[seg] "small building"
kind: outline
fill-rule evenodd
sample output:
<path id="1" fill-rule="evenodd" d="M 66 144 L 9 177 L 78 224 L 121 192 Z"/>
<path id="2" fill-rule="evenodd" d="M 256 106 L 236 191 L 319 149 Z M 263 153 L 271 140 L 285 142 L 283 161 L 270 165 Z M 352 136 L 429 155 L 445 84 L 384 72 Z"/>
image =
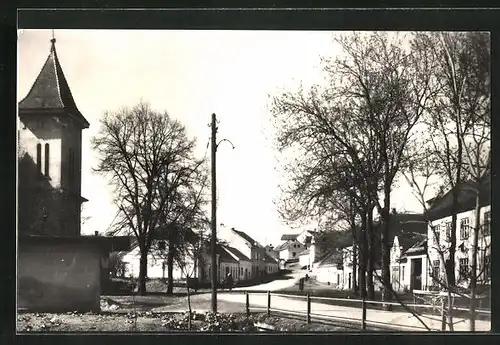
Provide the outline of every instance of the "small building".
<path id="1" fill-rule="evenodd" d="M 316 279 L 320 282 L 326 283 L 336 289 L 345 289 L 345 284 L 343 272 L 343 261 L 342 252 L 337 250 L 332 250 L 325 255 L 322 259 L 318 261 L 317 267 L 315 271 L 316 273 Z"/>
<path id="2" fill-rule="evenodd" d="M 427 243 L 425 234 L 417 233 L 406 233 L 395 236 L 390 254 L 390 265 L 392 288 L 396 291 L 405 291 L 425 289 L 428 285 L 427 276 L 427 266 L 426 247 Z"/>
<path id="3" fill-rule="evenodd" d="M 266 254 L 273 258 L 277 260 L 279 260 L 279 254 L 274 248 L 274 246 L 270 245 L 264 246 Z"/>
<path id="4" fill-rule="evenodd" d="M 108 257 L 110 252 L 128 250 L 130 246 L 129 237 L 78 236 L 41 236 L 30 235 L 19 238 L 18 252 L 17 287 L 18 291 L 17 308 L 21 310 L 47 312 L 82 311 L 100 311 L 100 297 L 103 284 L 103 272 L 107 272 L 101 265 L 103 259 Z"/>
<path id="5" fill-rule="evenodd" d="M 278 260 L 267 253 L 266 252 L 264 259 L 264 260 L 266 264 L 266 274 L 269 275 L 273 275 L 278 273 L 279 271 L 279 267 Z"/>
<path id="6" fill-rule="evenodd" d="M 246 233 L 240 230 L 236 230 L 235 228 L 230 228 L 221 227 L 219 234 L 220 238 L 222 239 L 240 252 L 246 257 L 250 259 L 252 267 L 251 274 L 252 279 L 266 275 L 266 264 L 264 260 L 266 249 L 258 242 Z"/>
<path id="7" fill-rule="evenodd" d="M 166 245 L 164 240 L 154 240 L 152 243 L 151 248 L 147 256 L 147 278 L 154 279 L 165 279 L 168 277 L 167 254 Z M 141 253 L 137 241 L 134 237 L 131 241 L 133 243 L 131 250 L 125 253 L 120 257 L 124 265 L 126 277 L 139 278 L 140 261 Z M 186 255 L 184 258 L 182 267 L 180 267 L 176 259 L 174 260 L 172 276 L 174 280 L 182 280 L 186 278 L 186 276 L 193 277 L 197 277 L 197 272 L 195 263 L 192 257 Z"/>
<path id="8" fill-rule="evenodd" d="M 232 277 L 237 281 L 242 281 L 251 279 L 252 275 L 252 263 L 250 259 L 234 247 L 228 246 L 223 246 L 223 248 L 231 254 L 238 262 L 237 275 Z"/>
<path id="9" fill-rule="evenodd" d="M 306 248 L 304 245 L 295 239 L 296 240 L 288 240 L 288 241 L 277 246 L 275 249 L 279 254 L 279 258 L 285 261 L 293 261 L 291 260 L 298 261 L 299 259 L 299 254 L 303 252 Z"/>
<path id="10" fill-rule="evenodd" d="M 306 248 L 310 245 L 312 240 L 317 234 L 317 232 L 312 230 L 304 230 L 296 237 L 297 241 L 298 241 L 303 244 Z"/>
<path id="11" fill-rule="evenodd" d="M 354 246 L 349 246 L 342 249 L 343 263 L 343 270 L 342 268 L 343 278 L 342 285 L 344 289 L 351 290 L 354 286 L 354 273 L 353 269 L 354 255 Z M 356 265 L 356 272 L 357 282 L 359 285 L 359 265 Z M 360 262 L 359 261 L 359 250 L 357 250 L 356 263 Z"/>

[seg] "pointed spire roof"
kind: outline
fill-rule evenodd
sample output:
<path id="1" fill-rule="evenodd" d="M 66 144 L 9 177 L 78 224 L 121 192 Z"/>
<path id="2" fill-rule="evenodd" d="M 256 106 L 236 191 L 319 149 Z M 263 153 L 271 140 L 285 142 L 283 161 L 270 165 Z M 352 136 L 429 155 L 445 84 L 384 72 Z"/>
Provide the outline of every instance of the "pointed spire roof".
<path id="1" fill-rule="evenodd" d="M 19 104 L 19 109 L 20 113 L 44 111 L 58 111 L 66 114 L 74 118 L 84 128 L 88 128 L 89 124 L 85 117 L 81 114 L 76 105 L 58 59 L 55 47 L 56 39 L 52 37 L 50 53 L 45 63 L 28 94 Z"/>

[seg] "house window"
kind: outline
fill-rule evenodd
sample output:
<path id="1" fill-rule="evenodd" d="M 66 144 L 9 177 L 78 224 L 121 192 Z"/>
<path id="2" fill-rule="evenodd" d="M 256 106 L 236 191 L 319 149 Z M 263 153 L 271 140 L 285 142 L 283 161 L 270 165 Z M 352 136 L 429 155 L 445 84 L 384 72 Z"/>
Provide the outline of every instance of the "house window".
<path id="1" fill-rule="evenodd" d="M 438 285 L 440 273 L 440 262 L 439 260 L 435 260 L 433 261 L 432 276 L 434 285 Z"/>
<path id="2" fill-rule="evenodd" d="M 440 237 L 440 225 L 436 225 L 434 229 L 434 236 L 436 245 L 439 245 L 440 241 L 439 243 Z"/>
<path id="3" fill-rule="evenodd" d="M 452 223 L 450 222 L 448 222 L 445 224 L 446 238 L 448 242 L 451 241 L 451 233 Z"/>
<path id="4" fill-rule="evenodd" d="M 469 259 L 467 258 L 462 258 L 460 259 L 459 260 L 459 275 L 460 279 L 463 279 L 467 278 L 468 272 Z"/>
<path id="5" fill-rule="evenodd" d="M 491 216 L 491 212 L 489 211 L 484 213 L 484 234 L 485 236 L 490 235 L 490 228 Z"/>
<path id="6" fill-rule="evenodd" d="M 296 252 L 293 252 L 292 255 L 294 257 L 296 257 Z"/>
<path id="7" fill-rule="evenodd" d="M 229 267 L 226 266 L 225 269 L 225 274 L 227 275 L 229 272 Z"/>
<path id="8" fill-rule="evenodd" d="M 49 168 L 50 164 L 49 162 L 50 148 L 48 143 L 46 143 L 45 146 L 45 166 L 44 168 L 45 172 L 45 176 L 49 177 Z"/>
<path id="9" fill-rule="evenodd" d="M 40 173 L 42 172 L 41 168 L 42 162 L 42 146 L 39 142 L 39 144 L 37 144 L 37 158 L 36 156 L 37 168 L 38 172 Z"/>
<path id="10" fill-rule="evenodd" d="M 404 282 L 405 276 L 405 266 L 401 266 L 401 279 L 399 279 L 403 282 Z"/>
<path id="11" fill-rule="evenodd" d="M 462 218 L 460 222 L 460 240 L 467 240 L 469 237 L 469 218 Z"/>

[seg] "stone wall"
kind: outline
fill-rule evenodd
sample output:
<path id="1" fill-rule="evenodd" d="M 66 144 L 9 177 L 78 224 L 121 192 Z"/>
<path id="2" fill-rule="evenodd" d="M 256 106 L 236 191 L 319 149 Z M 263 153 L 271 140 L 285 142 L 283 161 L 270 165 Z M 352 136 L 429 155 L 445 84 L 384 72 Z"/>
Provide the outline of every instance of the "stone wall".
<path id="1" fill-rule="evenodd" d="M 72 243 L 43 241 L 39 243 L 19 243 L 18 256 L 18 277 L 17 286 L 18 296 L 17 305 L 18 309 L 23 310 L 46 312 L 53 311 L 98 311 L 100 307 L 100 267 L 101 253 L 98 248 L 87 243 Z"/>

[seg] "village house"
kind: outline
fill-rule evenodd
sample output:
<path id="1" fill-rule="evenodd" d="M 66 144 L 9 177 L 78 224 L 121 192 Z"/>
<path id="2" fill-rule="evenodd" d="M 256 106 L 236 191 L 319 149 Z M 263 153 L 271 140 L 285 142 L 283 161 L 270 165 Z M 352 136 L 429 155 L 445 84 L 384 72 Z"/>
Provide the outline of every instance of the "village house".
<path id="1" fill-rule="evenodd" d="M 429 207 L 428 215 L 429 225 L 427 234 L 428 238 L 428 255 L 430 263 L 429 273 L 434 281 L 431 285 L 438 286 L 438 279 L 444 279 L 445 269 L 439 254 L 440 250 L 444 255 L 445 261 L 449 261 L 449 252 L 452 224 L 451 208 L 452 204 L 452 190 L 443 195 L 432 199 L 428 201 Z M 457 186 L 459 206 L 457 215 L 456 232 L 455 273 L 457 283 L 464 287 L 468 286 L 472 257 L 472 234 L 475 224 L 476 187 L 471 182 L 465 182 Z M 486 176 L 480 186 L 480 225 L 478 243 L 478 284 L 490 285 L 491 273 L 491 185 L 490 176 Z"/>
<path id="2" fill-rule="evenodd" d="M 415 213 L 398 213 L 394 208 L 390 215 L 388 235 L 389 248 L 399 247 L 399 244 L 404 243 L 403 248 L 398 248 L 402 255 L 398 260 L 401 259 L 401 262 L 396 262 L 390 261 L 389 265 L 391 281 L 402 282 L 409 279 L 412 283 L 407 285 L 414 289 L 418 289 L 422 287 L 425 276 L 426 262 L 422 258 L 422 253 L 414 250 L 412 256 L 405 256 L 403 252 L 424 239 L 427 229 L 424 215 Z M 375 221 L 373 230 L 375 235 L 373 243 L 373 252 L 376 254 L 373 256 L 375 273 L 373 279 L 376 290 L 382 287 L 380 279 L 382 273 L 381 242 L 381 220 Z M 405 280 L 403 279 L 402 270 L 405 270 Z M 404 267 L 399 270 L 397 269 L 402 263 Z M 390 258 L 397 258 L 392 256 L 390 251 Z M 408 263 L 408 269 L 405 267 Z M 407 250 L 406 254 L 410 254 Z M 359 261 L 359 254 L 357 260 Z M 404 283 L 402 287 L 404 290 Z"/>
<path id="3" fill-rule="evenodd" d="M 299 254 L 306 249 L 305 245 L 300 242 L 296 239 L 293 240 L 289 240 L 277 246 L 275 249 L 279 254 L 279 259 L 286 262 L 291 261 L 299 261 Z"/>
<path id="4" fill-rule="evenodd" d="M 317 233 L 316 231 L 310 230 L 305 230 L 298 234 L 296 238 L 300 243 L 302 243 L 307 249 L 310 245 L 312 240 Z"/>
<path id="5" fill-rule="evenodd" d="M 321 282 L 326 283 L 336 289 L 345 289 L 345 282 L 343 270 L 343 255 L 342 250 L 331 250 L 327 255 L 318 262 L 315 270 L 316 276 L 317 281 Z"/>
<path id="6" fill-rule="evenodd" d="M 343 289 L 349 290 L 353 288 L 354 281 L 353 266 L 353 261 L 354 263 L 353 256 L 354 258 L 353 246 L 350 246 L 342 248 L 342 275 L 343 273 L 342 283 Z M 356 275 L 358 284 L 359 284 L 359 265 L 357 265 Z M 357 253 L 356 262 L 360 262 L 358 261 L 359 251 L 359 247 Z"/>
<path id="7" fill-rule="evenodd" d="M 264 247 L 265 249 L 266 254 L 273 258 L 277 261 L 279 260 L 279 253 L 277 252 L 276 251 L 273 245 L 268 245 Z"/>
<path id="8" fill-rule="evenodd" d="M 107 260 L 111 251 L 128 250 L 130 245 L 128 237 L 81 236 L 81 204 L 87 201 L 81 194 L 82 158 L 82 130 L 89 127 L 89 123 L 77 108 L 57 55 L 54 37 L 51 43 L 49 55 L 26 97 L 19 102 L 18 153 L 18 286 L 18 309 L 40 311 L 99 310 L 101 289 L 109 277 L 107 273 Z"/>
<path id="9" fill-rule="evenodd" d="M 250 275 L 252 279 L 266 275 L 267 270 L 265 258 L 266 254 L 266 250 L 264 247 L 243 231 L 237 230 L 234 228 L 229 228 L 221 227 L 219 236 L 225 241 L 240 252 L 246 257 L 250 259 L 252 266 Z"/>
<path id="10" fill-rule="evenodd" d="M 427 274 L 426 276 L 428 265 L 426 254 L 427 252 L 427 243 L 426 234 L 418 233 L 404 233 L 395 236 L 391 249 L 390 256 L 390 266 L 392 287 L 394 291 L 405 291 L 426 289 L 429 283 Z"/>
<path id="11" fill-rule="evenodd" d="M 155 279 L 159 278 L 164 279 L 168 277 L 167 260 L 167 253 L 165 241 L 161 240 L 157 240 L 152 243 L 151 248 L 148 254 L 147 259 L 148 268 L 147 269 L 147 278 Z M 139 274 L 140 258 L 141 254 L 136 240 L 132 239 L 132 247 L 130 251 L 121 253 L 120 257 L 124 265 L 124 273 L 126 277 L 138 278 Z M 181 280 L 187 277 L 197 277 L 198 270 L 197 272 L 196 266 L 192 257 L 188 255 L 185 255 L 182 266 L 180 266 L 177 260 L 174 260 L 172 276 L 174 280 Z"/>
<path id="12" fill-rule="evenodd" d="M 261 246 L 249 236 L 243 232 L 233 229 L 220 232 L 221 242 L 217 244 L 217 278 L 220 284 L 230 272 L 234 282 L 249 280 L 278 272 L 278 261 L 267 253 L 265 248 Z M 211 254 L 210 243 L 205 243 L 198 254 L 186 253 L 182 260 L 182 268 L 176 259 L 174 263 L 173 272 L 173 280 L 183 280 L 188 277 L 197 278 L 200 283 L 211 283 Z M 148 264 L 147 277 L 164 279 L 168 277 L 166 244 L 160 245 L 162 241 L 154 241 L 148 256 Z M 138 248 L 135 244 L 132 250 L 121 255 L 122 261 L 125 265 L 125 276 L 137 278 L 139 274 L 140 253 Z"/>

